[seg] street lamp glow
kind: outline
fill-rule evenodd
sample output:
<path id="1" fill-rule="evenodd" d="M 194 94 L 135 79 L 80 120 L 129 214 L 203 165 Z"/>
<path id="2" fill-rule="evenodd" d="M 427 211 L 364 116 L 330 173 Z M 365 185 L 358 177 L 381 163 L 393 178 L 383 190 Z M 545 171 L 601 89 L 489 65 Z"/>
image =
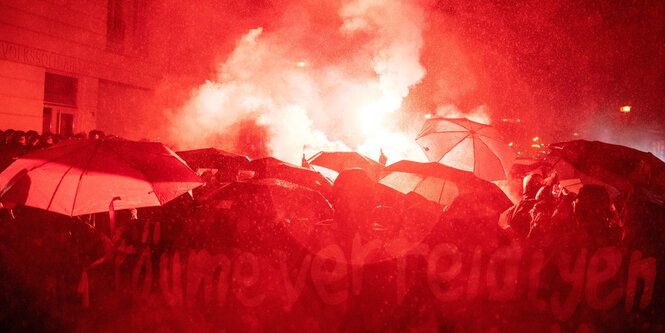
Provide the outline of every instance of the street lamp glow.
<path id="1" fill-rule="evenodd" d="M 622 106 L 620 109 L 621 112 L 625 113 L 629 113 L 631 110 L 631 106 L 627 105 L 626 106 Z"/>

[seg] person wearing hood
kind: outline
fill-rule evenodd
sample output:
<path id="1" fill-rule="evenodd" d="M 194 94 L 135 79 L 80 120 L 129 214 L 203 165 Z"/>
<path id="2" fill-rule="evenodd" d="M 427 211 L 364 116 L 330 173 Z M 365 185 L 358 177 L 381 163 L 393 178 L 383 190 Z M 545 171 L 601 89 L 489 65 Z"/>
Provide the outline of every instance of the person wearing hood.
<path id="1" fill-rule="evenodd" d="M 539 174 L 529 174 L 523 178 L 523 184 L 522 199 L 515 205 L 507 210 L 502 214 L 501 218 L 506 226 L 506 229 L 510 229 L 515 236 L 521 239 L 525 239 L 529 234 L 531 227 L 531 211 L 537 202 L 536 195 L 544 183 L 543 177 Z"/>

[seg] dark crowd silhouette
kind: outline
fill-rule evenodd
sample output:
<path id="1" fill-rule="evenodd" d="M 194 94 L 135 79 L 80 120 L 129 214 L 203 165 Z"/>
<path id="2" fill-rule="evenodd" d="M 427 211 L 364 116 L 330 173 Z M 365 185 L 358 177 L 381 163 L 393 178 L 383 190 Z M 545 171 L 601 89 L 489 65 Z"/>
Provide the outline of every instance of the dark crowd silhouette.
<path id="1" fill-rule="evenodd" d="M 26 131 L 9 129 L 0 130 L 0 169 L 3 170 L 17 158 L 27 153 L 50 147 L 62 141 L 69 140 L 99 139 L 107 137 L 104 132 L 97 130 L 93 130 L 88 133 L 81 133 L 66 135 L 58 134 L 54 134 L 46 132 L 41 134 L 33 130 Z M 108 137 L 115 137 L 112 135 L 108 135 Z"/>
<path id="2" fill-rule="evenodd" d="M 230 203 L 224 190 L 228 184 L 253 179 L 239 169 L 202 171 L 204 185 L 160 207 L 143 208 L 71 217 L 19 205 L 2 206 L 0 219 L 0 325 L 12 331 L 121 330 L 126 326 L 132 330 L 268 330 L 363 331 L 420 329 L 485 331 L 496 327 L 523 332 L 543 329 L 577 330 L 579 321 L 602 330 L 639 328 L 657 331 L 665 328 L 661 318 L 663 303 L 662 283 L 658 283 L 648 313 L 626 314 L 622 307 L 596 312 L 581 309 L 571 316 L 577 324 L 562 321 L 540 326 L 548 311 L 534 310 L 528 288 L 519 282 L 512 296 L 494 303 L 473 293 L 470 281 L 464 295 L 449 296 L 460 301 L 442 302 L 427 276 L 433 249 L 461 258 L 459 272 L 472 282 L 477 262 L 491 262 L 502 249 L 518 249 L 516 261 L 530 264 L 534 253 L 543 253 L 543 288 L 563 291 L 570 286 L 560 281 L 555 258 L 615 249 L 626 259 L 637 249 L 643 258 L 652 257 L 658 259 L 657 277 L 662 276 L 664 205 L 634 192 L 613 196 L 604 185 L 584 184 L 576 193 L 561 185 L 556 171 L 547 168 L 512 176 L 522 181 L 521 199 L 511 207 L 488 211 L 483 196 L 458 196 L 450 205 L 442 206 L 414 192 L 403 194 L 378 182 L 361 169 L 343 170 L 334 181 L 320 186 L 321 197 L 308 192 L 296 198 L 297 216 L 285 216 L 260 206 L 255 200 L 280 200 L 272 191 L 267 197 L 252 193 Z M 186 287 L 193 281 L 181 281 L 170 275 L 180 263 L 191 271 L 201 253 L 232 259 L 233 267 L 247 253 L 260 258 L 260 268 L 266 271 L 264 288 L 274 288 L 283 273 L 296 281 L 299 267 L 321 251 L 334 243 L 353 266 L 359 248 L 373 244 L 385 250 L 382 257 L 363 256 L 362 287 L 349 286 L 342 305 L 317 295 L 315 283 L 306 277 L 302 294 L 287 312 L 276 298 L 266 297 L 256 306 L 247 306 L 249 297 L 228 297 L 225 304 L 202 301 L 204 289 Z M 66 136 L 7 130 L 0 132 L 0 166 L 1 170 L 23 155 L 68 140 L 102 139 L 107 137 L 102 131 Z M 199 311 L 171 306 L 178 300 L 163 293 L 164 285 L 174 289 L 178 283 L 185 291 L 184 296 L 200 306 Z M 221 281 L 225 265 L 215 264 L 211 279 Z M 529 269 L 520 269 L 515 278 L 520 281 L 528 280 Z M 629 276 L 625 263 L 614 276 Z M 278 269 L 283 261 L 297 273 Z M 402 292 L 398 290 L 401 282 L 409 286 Z M 398 280 L 402 269 L 405 281 Z"/>

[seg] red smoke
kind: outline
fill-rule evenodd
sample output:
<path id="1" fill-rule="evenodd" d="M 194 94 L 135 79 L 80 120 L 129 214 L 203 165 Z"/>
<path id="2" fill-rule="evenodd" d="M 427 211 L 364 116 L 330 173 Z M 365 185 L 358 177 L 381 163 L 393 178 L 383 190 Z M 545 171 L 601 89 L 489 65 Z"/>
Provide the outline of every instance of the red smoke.
<path id="1" fill-rule="evenodd" d="M 509 5 L 498 1 L 298 1 L 224 1 L 204 0 L 194 4 L 171 1 L 163 2 L 153 10 L 151 52 L 164 74 L 153 104 L 172 120 L 160 133 L 183 147 L 214 145 L 238 151 L 234 140 L 219 140 L 223 135 L 192 130 L 202 126 L 183 126 L 184 122 L 197 118 L 194 102 L 203 89 L 209 92 L 233 81 L 236 93 L 250 94 L 262 103 L 229 111 L 239 105 L 235 94 L 219 112 L 225 123 L 215 131 L 232 135 L 238 131 L 231 126 L 238 121 L 255 121 L 269 135 L 264 141 L 278 157 L 292 160 L 299 158 L 303 143 L 318 148 L 346 146 L 376 155 L 380 144 L 410 139 L 425 114 L 454 112 L 463 114 L 482 112 L 494 118 L 522 118 L 528 131 L 553 139 L 596 119 L 598 114 L 614 112 L 619 105 L 630 104 L 646 119 L 662 117 L 665 62 L 659 61 L 664 55 L 664 4 L 619 2 L 586 4 L 569 1 L 530 1 Z M 407 144 L 391 152 L 395 156 L 416 158 Z M 255 31 L 255 46 L 239 50 L 250 31 Z M 359 122 L 381 127 L 362 132 L 367 126 L 358 126 Z M 240 87 L 247 82 L 254 84 L 254 89 Z M 361 118 L 382 118 L 373 123 Z"/>

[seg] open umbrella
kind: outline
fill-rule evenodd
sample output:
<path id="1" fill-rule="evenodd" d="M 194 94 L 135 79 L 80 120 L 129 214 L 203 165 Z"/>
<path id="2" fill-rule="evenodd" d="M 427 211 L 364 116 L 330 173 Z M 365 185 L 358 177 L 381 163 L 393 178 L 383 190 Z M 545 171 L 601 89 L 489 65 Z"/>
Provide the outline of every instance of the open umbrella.
<path id="1" fill-rule="evenodd" d="M 254 178 L 274 178 L 284 180 L 305 187 L 316 190 L 325 195 L 331 194 L 332 186 L 331 182 L 320 173 L 316 171 L 291 164 L 272 157 L 266 157 L 253 160 L 242 167 L 242 170 L 249 170 L 254 172 Z"/>
<path id="2" fill-rule="evenodd" d="M 473 195 L 475 199 L 483 201 L 495 211 L 502 211 L 513 204 L 499 187 L 492 183 L 481 179 L 469 172 L 452 168 L 436 162 L 425 163 L 403 160 L 384 168 L 380 182 L 403 193 L 415 192 L 430 200 L 443 205 L 450 205 L 457 196 L 464 195 Z"/>
<path id="3" fill-rule="evenodd" d="M 559 181 L 559 185 L 564 188 L 570 192 L 579 193 L 579 190 L 585 185 L 591 184 L 600 185 L 606 188 L 611 198 L 614 198 L 620 194 L 619 190 L 612 186 L 603 182 L 586 175 L 580 173 L 579 178 L 575 178 L 563 179 Z"/>
<path id="4" fill-rule="evenodd" d="M 310 229 L 320 221 L 332 218 L 334 212 L 327 200 L 318 192 L 283 180 L 271 178 L 264 178 L 233 182 L 220 186 L 203 197 L 201 201 L 210 211 L 203 210 L 207 216 L 215 216 L 218 211 L 228 218 L 220 220 L 232 223 L 232 228 L 227 231 L 232 234 L 231 238 L 236 247 L 253 253 L 266 255 L 276 250 L 291 251 L 300 247 L 300 241 L 295 239 L 296 235 L 305 234 L 309 235 Z"/>
<path id="5" fill-rule="evenodd" d="M 255 217 L 294 219 L 304 219 L 316 221 L 332 218 L 332 209 L 330 204 L 319 192 L 284 180 L 272 178 L 261 178 L 224 184 L 207 194 L 201 200 L 206 202 L 208 206 L 219 209 L 237 210 Z"/>
<path id="6" fill-rule="evenodd" d="M 561 157 L 579 170 L 589 175 L 613 186 L 620 190 L 629 192 L 638 189 L 644 190 L 652 197 L 665 197 L 665 163 L 650 153 L 644 152 L 628 147 L 596 141 L 575 140 L 573 141 L 556 143 L 549 145 L 550 155 Z"/>
<path id="7" fill-rule="evenodd" d="M 374 180 L 378 179 L 382 165 L 375 161 L 357 152 L 326 152 L 322 151 L 311 157 L 308 161 L 309 164 L 323 167 L 338 172 L 338 173 L 345 169 L 358 168 L 362 169 Z"/>
<path id="8" fill-rule="evenodd" d="M 0 174 L 0 188 L 3 194 L 0 200 L 42 209 L 70 216 L 74 216 L 108 211 L 110 202 L 114 201 L 114 209 L 118 210 L 162 205 L 202 184 L 202 180 L 174 153 L 161 143 L 141 142 L 115 139 L 70 141 L 43 150 L 24 155 Z"/>
<path id="9" fill-rule="evenodd" d="M 521 179 L 530 173 L 537 173 L 546 177 L 552 172 L 554 172 L 558 175 L 559 179 L 563 179 L 578 178 L 580 171 L 575 169 L 572 165 L 560 157 L 552 156 L 546 156 L 537 160 L 525 158 L 516 158 L 511 168 L 510 175 L 514 178 Z"/>
<path id="10" fill-rule="evenodd" d="M 206 168 L 224 170 L 236 170 L 244 164 L 251 160 L 246 156 L 228 152 L 214 148 L 202 148 L 204 149 L 199 149 L 183 151 L 178 151 L 175 153 L 179 156 L 194 170 L 201 168 Z"/>
<path id="11" fill-rule="evenodd" d="M 515 156 L 511 148 L 504 143 L 498 131 L 491 126 L 479 123 L 463 118 L 433 118 L 425 121 L 422 129 L 416 138 L 416 142 L 420 145 L 429 161 L 441 163 L 461 170 L 470 171 L 478 177 L 489 181 L 506 180 Z"/>
<path id="12" fill-rule="evenodd" d="M 619 193 L 618 189 L 613 186 L 592 177 L 577 169 L 563 158 L 556 156 L 544 156 L 546 157 L 535 160 L 517 158 L 511 169 L 511 176 L 519 179 L 524 178 L 527 174 L 532 173 L 540 174 L 546 177 L 552 172 L 556 173 L 561 187 L 566 189 L 570 192 L 578 193 L 581 188 L 585 185 L 590 184 L 602 185 L 607 189 L 611 197 L 616 197 Z"/>

